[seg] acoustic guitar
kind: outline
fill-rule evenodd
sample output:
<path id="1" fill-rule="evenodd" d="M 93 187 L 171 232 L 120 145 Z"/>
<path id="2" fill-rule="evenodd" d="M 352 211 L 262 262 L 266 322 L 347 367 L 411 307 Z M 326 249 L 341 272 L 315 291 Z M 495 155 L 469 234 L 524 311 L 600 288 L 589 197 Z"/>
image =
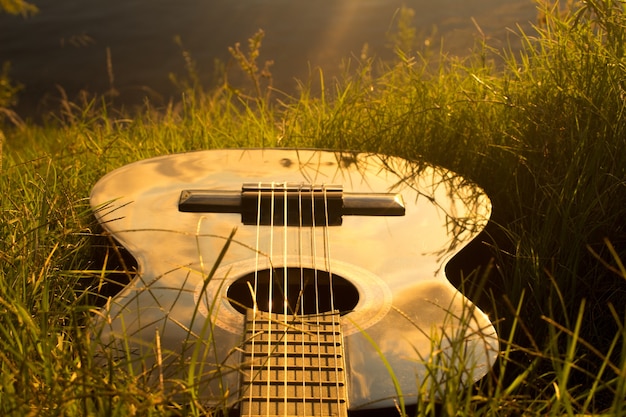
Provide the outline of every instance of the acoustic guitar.
<path id="1" fill-rule="evenodd" d="M 349 410 L 404 406 L 415 402 L 420 393 L 436 393 L 452 377 L 468 385 L 487 374 L 500 349 L 495 330 L 487 316 L 447 281 L 444 269 L 447 262 L 485 227 L 491 212 L 490 201 L 481 189 L 446 169 L 377 154 L 293 149 L 233 149 L 200 151 L 154 158 L 127 165 L 104 176 L 93 188 L 90 202 L 101 225 L 134 256 L 139 267 L 134 278 L 95 315 L 94 327 L 108 364 L 120 363 L 158 386 L 208 404 L 226 404 L 246 416 L 346 416 Z"/>

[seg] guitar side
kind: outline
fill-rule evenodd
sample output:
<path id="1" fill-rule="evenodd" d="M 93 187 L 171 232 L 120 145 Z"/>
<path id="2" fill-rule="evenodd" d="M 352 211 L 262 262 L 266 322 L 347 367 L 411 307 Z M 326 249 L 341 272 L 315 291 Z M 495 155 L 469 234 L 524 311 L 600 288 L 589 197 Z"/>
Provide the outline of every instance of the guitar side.
<path id="1" fill-rule="evenodd" d="M 445 264 L 483 229 L 490 216 L 490 203 L 482 190 L 447 171 L 424 165 L 419 167 L 405 160 L 376 155 L 318 151 L 317 150 L 214 150 L 159 157 L 127 165 L 103 177 L 92 190 L 91 204 L 99 221 L 139 262 L 138 276 L 102 309 L 93 324 L 107 352 L 119 352 L 118 359 L 136 361 L 140 368 L 151 370 L 157 380 L 192 379 L 201 385 L 200 394 L 204 402 L 236 401 L 239 387 L 238 358 L 245 318 L 234 306 L 227 291 L 250 271 L 292 267 L 330 272 L 348 281 L 359 293 L 350 311 L 341 317 L 347 366 L 347 390 L 351 409 L 392 407 L 400 389 L 406 403 L 414 402 L 420 385 L 442 384 L 453 368 L 468 383 L 484 376 L 497 357 L 498 345 L 496 333 L 488 317 L 452 286 L 444 275 Z M 405 216 L 343 216 L 341 226 L 306 228 L 273 228 L 243 225 L 239 213 L 181 212 L 178 205 L 183 189 L 238 190 L 244 182 L 273 182 L 314 184 L 341 184 L 347 193 L 398 193 L 404 198 Z M 398 385 L 391 383 L 390 368 Z"/>

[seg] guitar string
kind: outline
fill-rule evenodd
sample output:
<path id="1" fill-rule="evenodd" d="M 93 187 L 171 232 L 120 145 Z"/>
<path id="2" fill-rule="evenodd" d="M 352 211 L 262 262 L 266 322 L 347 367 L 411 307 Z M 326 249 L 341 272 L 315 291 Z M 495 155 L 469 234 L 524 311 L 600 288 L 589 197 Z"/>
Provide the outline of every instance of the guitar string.
<path id="1" fill-rule="evenodd" d="M 303 258 L 303 221 L 302 217 L 303 213 L 302 195 L 303 185 L 301 182 L 298 187 L 298 225 L 298 251 L 300 271 L 300 287 L 295 305 L 293 310 L 294 316 L 293 322 L 295 326 L 299 326 L 300 330 L 301 359 L 302 367 L 301 373 L 302 385 L 301 384 L 302 393 L 301 397 L 302 403 L 301 408 L 304 415 L 306 417 L 307 392 L 306 388 L 305 369 L 306 364 L 305 349 L 305 325 L 304 296 L 305 282 Z M 294 355 L 294 372 L 296 368 L 295 355 Z M 297 414 L 297 406 L 294 414 Z M 298 309 L 300 313 L 298 316 Z"/>
<path id="2" fill-rule="evenodd" d="M 305 353 L 305 343 L 304 306 L 305 298 L 304 300 L 305 282 L 303 260 L 303 222 L 302 215 L 303 211 L 302 194 L 303 184 L 300 182 L 298 193 L 298 204 L 299 220 L 298 239 L 299 247 L 298 251 L 300 270 L 300 288 L 294 311 L 294 322 L 298 321 L 299 326 L 301 326 L 301 344 L 302 382 L 302 411 L 305 413 L 303 417 L 306 417 L 307 396 L 306 381 L 304 377 L 305 373 L 306 360 Z M 300 310 L 300 313 L 298 317 L 298 310 Z"/>
<path id="3" fill-rule="evenodd" d="M 317 239 L 315 209 L 315 194 L 311 191 L 311 214 L 312 218 L 311 235 L 311 250 L 314 263 L 315 315 L 317 335 L 317 347 L 319 401 L 320 410 L 323 410 L 323 393 L 321 327 L 320 282 L 319 269 L 317 263 Z M 333 318 L 335 310 L 334 304 L 333 283 L 330 260 L 330 248 L 328 216 L 328 200 L 327 187 L 322 187 L 325 216 L 325 222 L 322 226 L 322 242 L 324 250 L 324 266 L 328 274 L 331 315 Z M 283 198 L 283 215 L 284 223 L 283 257 L 284 261 L 283 278 L 283 310 L 285 333 L 288 329 L 288 283 L 287 246 L 288 242 L 287 215 L 287 188 L 285 183 Z M 272 317 L 273 303 L 278 300 L 273 300 L 274 271 L 270 264 L 268 300 L 268 312 L 269 316 L 267 329 L 268 345 L 267 371 L 270 376 L 270 364 L 269 357 L 272 347 Z M 269 252 L 271 261 L 273 256 L 274 244 L 274 220 L 276 192 L 276 186 L 273 182 L 271 186 L 270 211 L 270 231 Z M 287 338 L 284 338 L 284 416 L 288 411 L 288 381 Z M 253 337 L 256 333 L 256 314 L 257 310 L 256 295 L 259 283 L 259 251 L 257 250 L 256 262 L 253 310 Z M 333 352 L 334 359 L 335 375 L 338 375 L 339 369 L 337 358 L 337 333 L 335 320 L 331 319 Z M 260 245 L 261 199 L 261 188 L 259 183 L 257 227 L 257 249 Z M 302 298 L 300 308 L 304 315 L 304 269 L 301 261 L 300 292 Z M 266 415 L 270 417 L 270 403 L 271 391 L 270 378 L 267 378 Z M 306 410 L 306 382 L 303 377 L 303 410 Z M 339 379 L 335 376 L 335 381 L 337 393 L 337 407 L 341 405 L 339 394 Z M 304 341 L 302 336 L 303 356 L 302 370 L 304 375 L 306 368 Z M 299 241 L 302 248 L 302 212 L 300 209 L 300 224 Z M 254 336 L 251 341 L 253 346 L 251 372 L 254 370 Z M 300 250 L 300 259 L 302 259 L 302 250 Z M 252 391 L 249 399 L 252 401 Z M 299 206 L 302 207 L 300 198 Z"/>
<path id="4" fill-rule="evenodd" d="M 268 301 L 268 312 L 269 316 L 267 330 L 267 345 L 266 370 L 268 376 L 266 384 L 266 416 L 269 417 L 270 415 L 271 378 L 268 378 L 271 374 L 270 359 L 272 352 L 272 327 L 273 315 L 272 317 L 273 303 L 274 275 L 273 259 L 274 239 L 274 224 L 275 202 L 275 183 L 271 182 L 270 203 L 270 208 L 269 212 L 270 216 L 270 244 L 269 255 L 270 257 Z"/>
<path id="5" fill-rule="evenodd" d="M 323 402 L 321 394 L 323 392 L 322 377 L 322 371 L 321 366 L 322 362 L 321 353 L 322 347 L 321 343 L 320 320 L 320 316 L 319 277 L 317 261 L 317 235 L 316 231 L 317 227 L 316 222 L 316 217 L 315 196 L 312 189 L 311 196 L 312 224 L 312 230 L 311 234 L 312 240 L 311 244 L 314 267 L 314 279 L 315 301 L 315 321 L 317 345 L 318 391 L 318 405 L 320 412 L 323 410 Z"/>
<path id="6" fill-rule="evenodd" d="M 284 416 L 287 417 L 288 401 L 288 339 L 287 334 L 289 330 L 288 323 L 288 293 L 289 289 L 288 282 L 287 243 L 288 244 L 288 215 L 287 186 L 286 182 L 283 186 L 284 190 L 283 195 L 283 231 L 284 235 L 283 248 L 283 261 L 284 265 L 283 270 L 283 321 L 285 334 L 283 338 L 283 345 L 284 355 L 283 359 L 284 387 L 284 402 L 283 406 L 284 410 Z"/>
<path id="7" fill-rule="evenodd" d="M 254 273 L 254 282 L 252 298 L 252 325 L 251 340 L 250 379 L 250 384 L 248 388 L 249 393 L 248 404 L 248 415 L 251 417 L 252 413 L 253 395 L 252 382 L 255 376 L 255 352 L 256 348 L 255 344 L 256 340 L 256 319 L 258 311 L 257 297 L 259 285 L 259 266 L 260 258 L 261 214 L 261 188 L 259 182 L 259 191 L 257 195 L 257 209 L 256 232 L 255 270 Z"/>
<path id="8" fill-rule="evenodd" d="M 336 328 L 341 324 L 335 321 L 335 307 L 334 298 L 333 277 L 331 261 L 330 244 L 330 230 L 328 221 L 329 217 L 329 213 L 327 193 L 327 189 L 324 185 L 323 189 L 326 220 L 324 231 L 324 243 L 325 253 L 324 253 L 329 282 L 330 309 L 332 320 L 332 324 L 331 328 L 332 332 L 333 355 L 336 396 L 337 398 L 337 411 L 341 410 L 340 385 L 339 376 L 338 351 L 340 351 L 338 344 L 339 329 Z"/>

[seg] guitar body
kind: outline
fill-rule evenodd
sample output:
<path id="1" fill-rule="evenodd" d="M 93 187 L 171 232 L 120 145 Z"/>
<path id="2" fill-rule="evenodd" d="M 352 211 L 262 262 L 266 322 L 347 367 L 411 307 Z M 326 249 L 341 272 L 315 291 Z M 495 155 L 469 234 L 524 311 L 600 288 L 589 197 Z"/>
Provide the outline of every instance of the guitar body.
<path id="1" fill-rule="evenodd" d="M 115 361 L 131 362 L 137 372 L 146 372 L 155 382 L 177 390 L 176 379 L 197 385 L 197 398 L 204 402 L 241 404 L 246 389 L 242 381 L 243 345 L 256 335 L 244 336 L 244 328 L 254 323 L 257 310 L 288 329 L 301 316 L 308 319 L 335 311 L 342 346 L 341 359 L 346 405 L 351 409 L 387 407 L 415 401 L 419 391 L 434 384 L 443 384 L 452 374 L 469 384 L 485 375 L 499 353 L 496 332 L 486 315 L 452 286 L 444 275 L 445 264 L 483 229 L 489 219 L 491 204 L 482 190 L 448 171 L 381 155 L 310 150 L 252 149 L 201 151 L 154 158 L 127 165 L 106 175 L 94 186 L 90 202 L 101 225 L 136 258 L 139 268 L 136 277 L 97 314 L 93 324 L 99 341 Z M 318 198 L 321 205 L 301 203 L 308 198 Z M 271 213 L 262 219 L 256 212 Z"/>

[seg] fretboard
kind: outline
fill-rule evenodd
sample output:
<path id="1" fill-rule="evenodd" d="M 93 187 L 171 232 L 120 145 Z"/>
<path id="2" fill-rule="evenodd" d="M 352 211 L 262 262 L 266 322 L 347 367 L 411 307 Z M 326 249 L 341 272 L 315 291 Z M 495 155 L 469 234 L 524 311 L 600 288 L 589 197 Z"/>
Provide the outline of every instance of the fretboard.
<path id="1" fill-rule="evenodd" d="M 287 316 L 257 312 L 256 318 L 252 310 L 248 310 L 246 318 L 242 366 L 242 392 L 240 400 L 241 416 L 276 417 L 334 416 L 343 417 L 347 416 L 347 403 L 344 352 L 338 312 L 303 316 Z"/>

